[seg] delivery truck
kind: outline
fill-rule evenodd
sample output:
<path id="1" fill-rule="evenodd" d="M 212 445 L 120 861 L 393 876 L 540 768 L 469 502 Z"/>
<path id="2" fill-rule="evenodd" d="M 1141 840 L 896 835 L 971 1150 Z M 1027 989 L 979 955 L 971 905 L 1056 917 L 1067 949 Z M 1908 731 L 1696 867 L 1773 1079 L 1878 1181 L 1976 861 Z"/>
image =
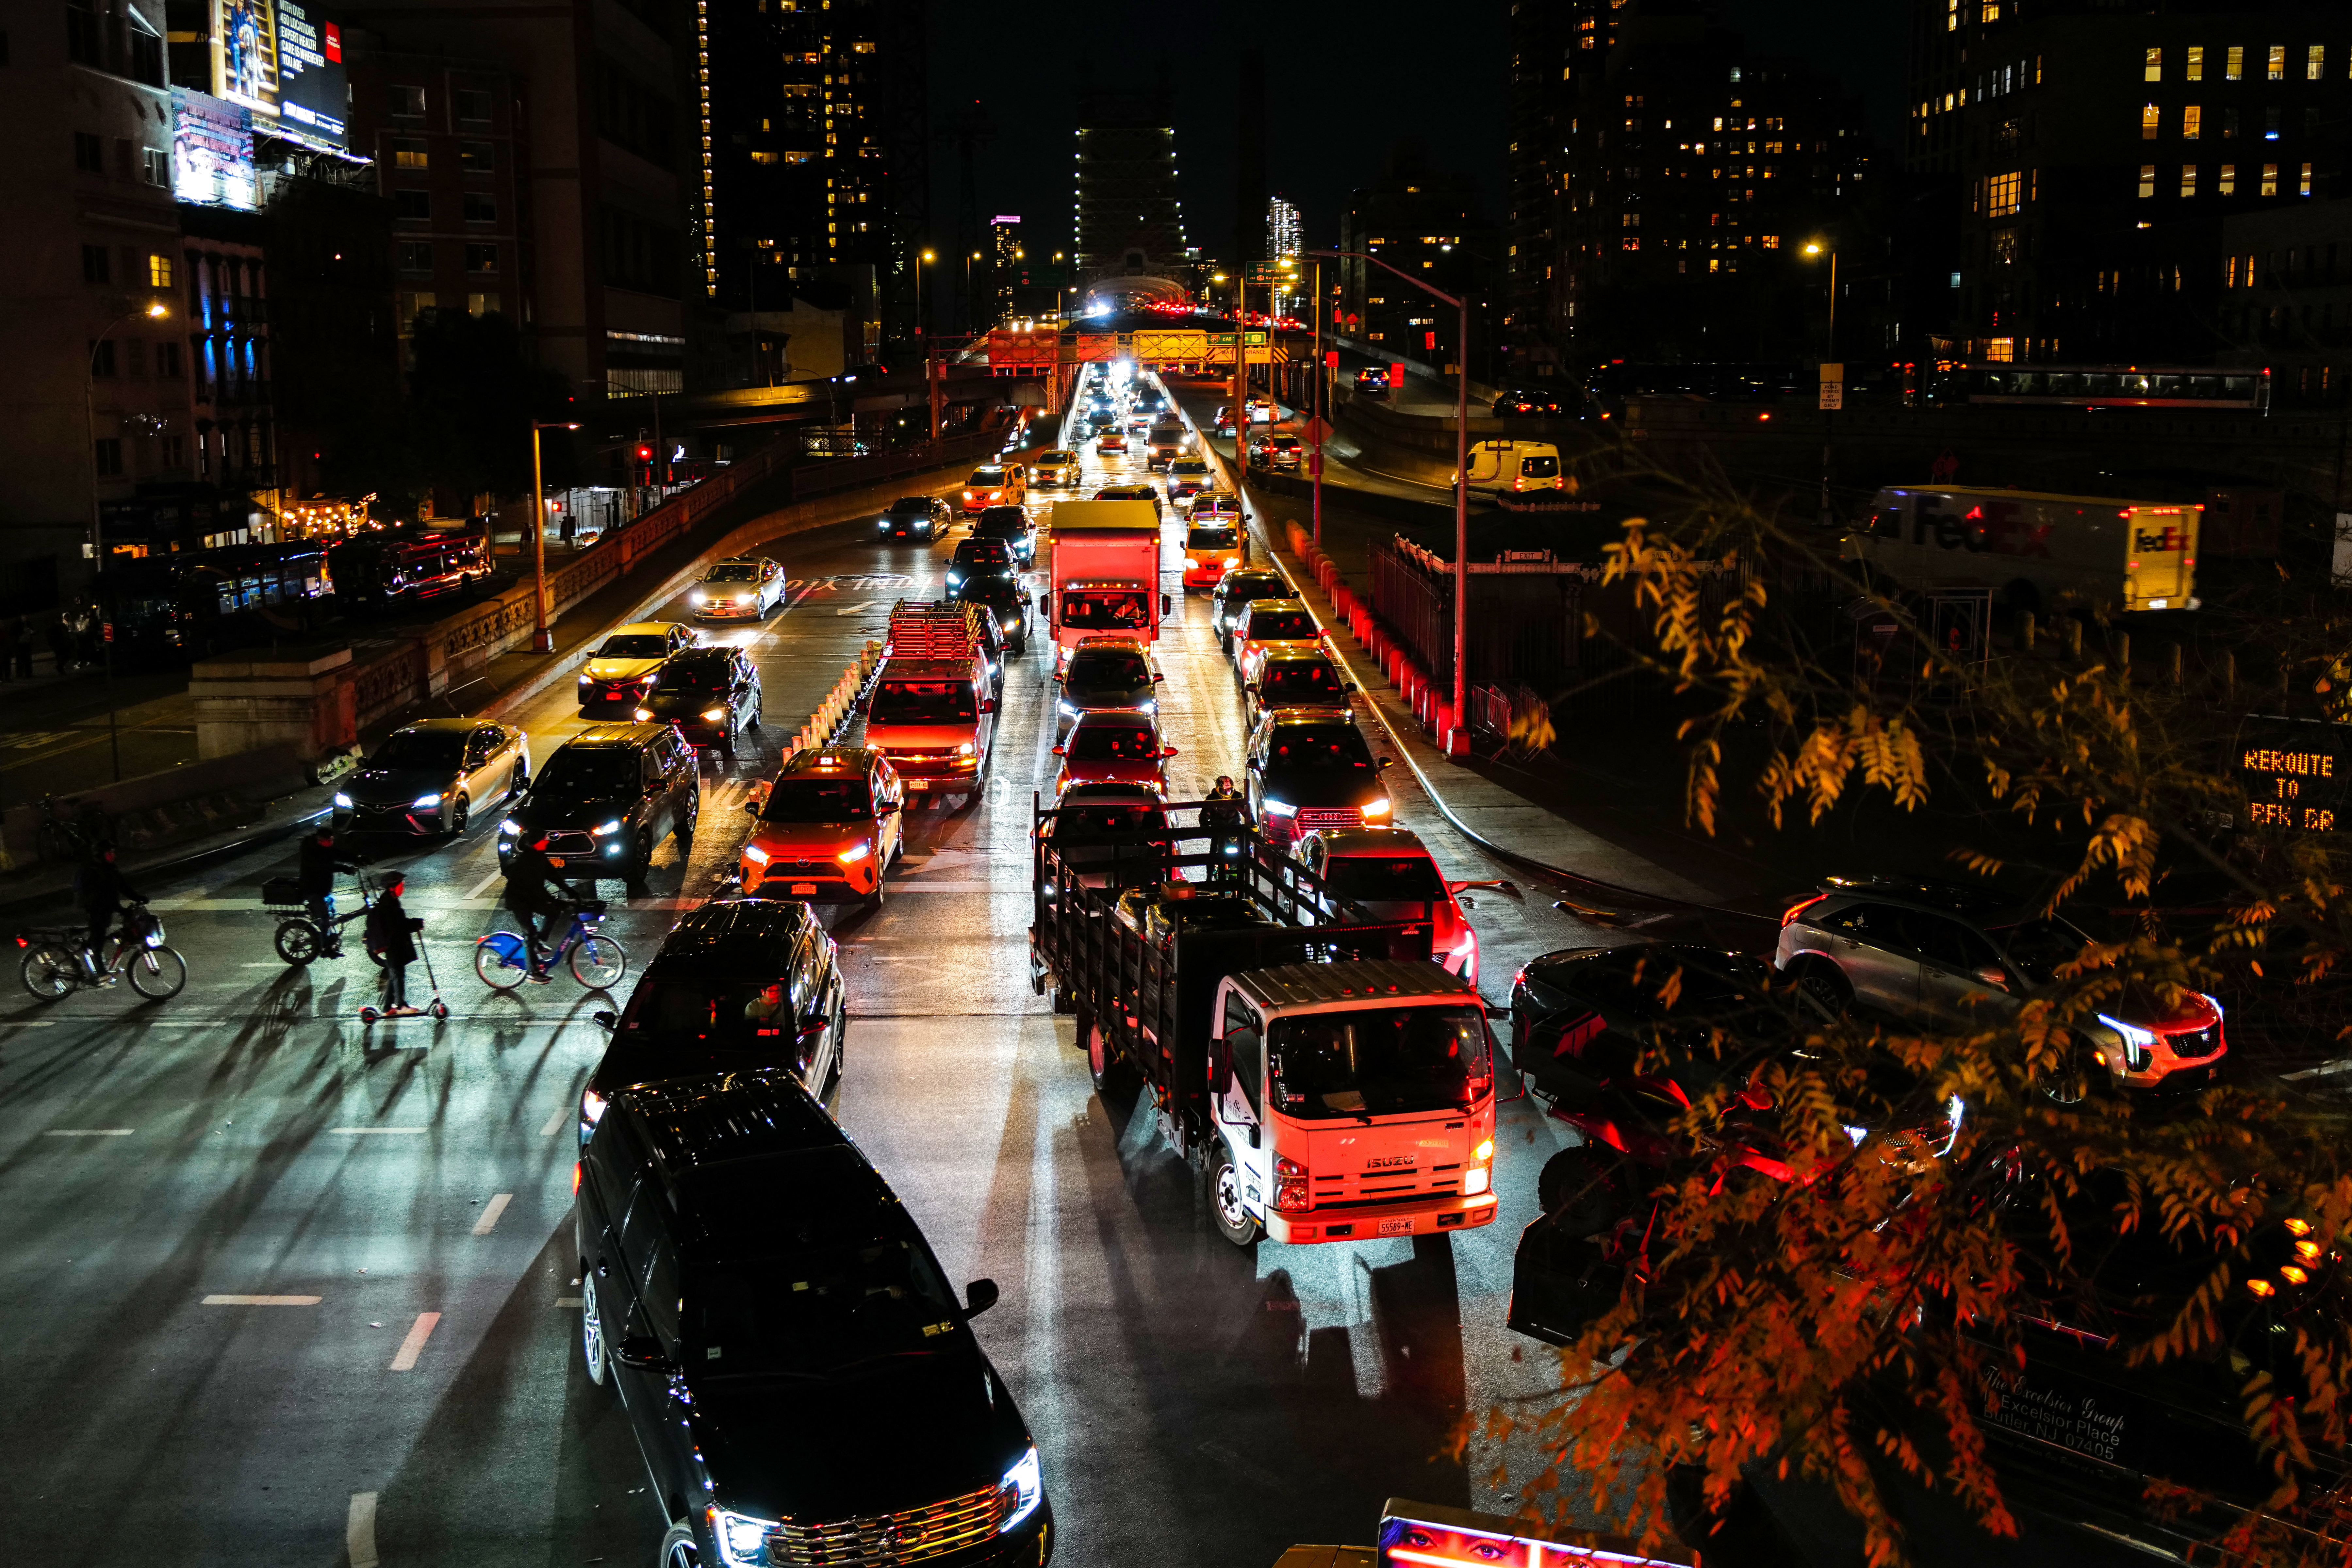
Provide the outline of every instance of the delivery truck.
<path id="1" fill-rule="evenodd" d="M 1090 500 L 1055 502 L 1050 518 L 1048 624 L 1053 628 L 1058 673 L 1077 643 L 1087 636 L 1108 633 L 1157 642 L 1160 619 L 1172 611 L 1172 597 L 1160 590 L 1160 526 L 1155 504 L 1140 500 Z"/>
<path id="2" fill-rule="evenodd" d="M 1991 488 L 1891 486 L 1879 490 L 1868 513 L 1842 542 L 1841 558 L 1862 564 L 1875 586 L 1917 593 L 1968 587 L 1990 589 L 2012 610 L 2037 612 L 2066 605 L 2137 612 L 2196 609 L 2195 571 L 2201 505 L 2155 503 Z"/>
<path id="3" fill-rule="evenodd" d="M 866 715 L 865 742 L 887 757 L 907 791 L 971 797 L 990 759 L 997 695 L 979 617 L 985 612 L 976 604 L 949 601 L 901 601 L 894 606 L 883 663 L 860 706 Z"/>
<path id="4" fill-rule="evenodd" d="M 1213 1218 L 1227 1240 L 1307 1243 L 1444 1234 L 1493 1221 L 1496 1047 L 1477 989 L 1432 961 L 1428 919 L 1376 919 L 1242 823 L 1185 824 L 1207 802 L 1158 806 L 1118 857 L 1106 861 L 1097 839 L 1055 831 L 1063 810 L 1035 810 L 1032 987 L 1076 1016 L 1076 1041 L 1105 1093 L 1138 1079 L 1149 1092 L 1160 1134 L 1205 1185 Z"/>

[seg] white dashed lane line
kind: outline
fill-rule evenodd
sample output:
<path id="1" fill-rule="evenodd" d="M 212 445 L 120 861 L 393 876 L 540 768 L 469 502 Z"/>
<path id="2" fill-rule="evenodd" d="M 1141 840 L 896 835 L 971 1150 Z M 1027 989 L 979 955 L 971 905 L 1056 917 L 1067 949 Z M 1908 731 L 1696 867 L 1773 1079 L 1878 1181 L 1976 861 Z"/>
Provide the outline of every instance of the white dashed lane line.
<path id="1" fill-rule="evenodd" d="M 495 1196 L 485 1207 L 482 1214 L 472 1228 L 472 1235 L 485 1236 L 490 1233 L 513 1198 L 512 1193 L 501 1193 Z"/>
<path id="2" fill-rule="evenodd" d="M 391 1372 L 404 1372 L 413 1370 L 441 1317 L 440 1312 L 427 1312 L 419 1313 L 390 1364 Z"/>

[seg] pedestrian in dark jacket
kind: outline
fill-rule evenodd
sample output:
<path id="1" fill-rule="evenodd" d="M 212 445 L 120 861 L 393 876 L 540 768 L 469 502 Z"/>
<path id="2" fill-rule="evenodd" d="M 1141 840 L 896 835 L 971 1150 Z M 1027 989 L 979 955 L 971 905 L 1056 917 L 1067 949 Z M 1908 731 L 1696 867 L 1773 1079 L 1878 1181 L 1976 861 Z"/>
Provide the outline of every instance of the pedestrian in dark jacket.
<path id="1" fill-rule="evenodd" d="M 69 615 L 62 612 L 47 627 L 47 638 L 57 671 L 60 675 L 71 672 L 75 640 Z"/>
<path id="2" fill-rule="evenodd" d="M 328 956 L 339 956 L 341 952 L 332 898 L 336 873 L 357 871 L 356 862 L 338 852 L 332 825 L 322 823 L 318 830 L 300 843 L 298 869 L 298 890 L 309 904 L 310 915 L 322 934 L 322 953 Z"/>
<path id="3" fill-rule="evenodd" d="M 395 875 L 373 902 L 364 925 L 367 948 L 383 961 L 385 1017 L 410 1015 L 421 1010 L 408 1005 L 405 998 L 405 968 L 418 956 L 413 935 L 422 930 L 423 921 L 407 915 L 399 897 L 404 887 L 404 878 Z"/>

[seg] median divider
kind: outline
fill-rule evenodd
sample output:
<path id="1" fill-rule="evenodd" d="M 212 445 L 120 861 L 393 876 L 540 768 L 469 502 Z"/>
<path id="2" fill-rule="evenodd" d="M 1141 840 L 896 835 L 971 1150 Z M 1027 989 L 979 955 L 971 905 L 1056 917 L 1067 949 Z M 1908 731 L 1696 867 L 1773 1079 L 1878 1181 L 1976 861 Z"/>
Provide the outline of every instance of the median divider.
<path id="1" fill-rule="evenodd" d="M 870 685 L 883 658 L 884 645 L 879 640 L 868 640 L 856 663 L 849 664 L 817 706 L 809 721 L 802 726 L 784 752 L 785 762 L 801 751 L 817 749 L 835 743 L 846 732 L 856 715 L 856 704 Z"/>

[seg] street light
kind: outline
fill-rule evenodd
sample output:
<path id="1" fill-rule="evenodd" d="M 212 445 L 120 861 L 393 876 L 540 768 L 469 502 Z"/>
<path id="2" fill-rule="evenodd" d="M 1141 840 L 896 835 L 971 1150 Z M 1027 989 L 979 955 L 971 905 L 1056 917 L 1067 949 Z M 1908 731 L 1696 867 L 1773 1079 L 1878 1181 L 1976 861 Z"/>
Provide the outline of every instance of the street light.
<path id="1" fill-rule="evenodd" d="M 1801 253 L 1810 257 L 1827 253 L 1830 260 L 1828 313 L 1825 350 L 1821 362 L 1824 373 L 1830 365 L 1835 364 L 1834 332 L 1837 295 L 1837 253 L 1834 242 L 1817 239 L 1806 242 Z M 1821 521 L 1826 525 L 1832 520 L 1831 482 L 1832 455 L 1832 431 L 1835 409 L 1824 406 L 1824 434 L 1821 484 Z"/>
<path id="2" fill-rule="evenodd" d="M 90 549 L 94 583 L 101 574 L 107 559 L 103 543 L 102 515 L 95 441 L 94 391 L 95 368 L 100 349 L 115 328 L 136 316 L 159 320 L 168 318 L 169 309 L 161 299 L 127 309 L 110 320 L 91 343 L 86 365 L 85 388 L 86 444 L 89 452 L 92 482 L 92 519 Z M 99 604 L 104 677 L 106 685 L 111 778 L 114 782 L 121 782 L 118 718 L 114 698 L 112 658 L 114 630 L 108 606 L 101 598 Z"/>
<path id="3" fill-rule="evenodd" d="M 918 299 L 918 315 L 917 336 L 926 336 L 927 303 L 923 296 L 921 276 L 923 263 L 936 261 L 935 253 L 928 248 L 918 253 L 915 267 L 915 278 Z"/>
<path id="4" fill-rule="evenodd" d="M 531 517 L 534 559 L 535 653 L 552 653 L 553 643 L 549 622 L 544 563 L 544 505 L 541 465 L 541 433 L 548 428 L 575 431 L 581 427 L 577 422 L 531 422 L 533 486 Z"/>
<path id="5" fill-rule="evenodd" d="M 1339 251 L 1309 251 L 1303 254 L 1319 258 L 1352 258 L 1366 261 L 1402 278 L 1458 311 L 1456 441 L 1454 589 L 1452 688 L 1453 728 L 1441 739 L 1447 756 L 1455 755 L 1456 737 L 1461 737 L 1466 750 L 1467 480 L 1467 298 L 1448 295 L 1416 277 L 1367 253 Z"/>

